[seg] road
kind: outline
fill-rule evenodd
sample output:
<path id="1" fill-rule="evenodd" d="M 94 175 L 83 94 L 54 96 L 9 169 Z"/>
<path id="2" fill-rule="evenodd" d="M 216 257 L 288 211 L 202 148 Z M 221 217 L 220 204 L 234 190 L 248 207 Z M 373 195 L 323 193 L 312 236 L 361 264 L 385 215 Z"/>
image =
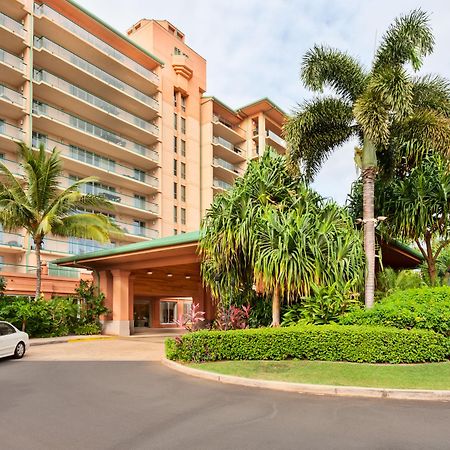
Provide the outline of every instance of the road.
<path id="1" fill-rule="evenodd" d="M 23 360 L 0 359 L 0 448 L 4 450 L 137 449 L 155 450 L 250 449 L 450 449 L 450 403 L 413 402 L 308 396 L 226 385 L 188 377 L 170 370 L 158 362 L 162 339 L 148 339 L 97 341 L 33 347 Z"/>

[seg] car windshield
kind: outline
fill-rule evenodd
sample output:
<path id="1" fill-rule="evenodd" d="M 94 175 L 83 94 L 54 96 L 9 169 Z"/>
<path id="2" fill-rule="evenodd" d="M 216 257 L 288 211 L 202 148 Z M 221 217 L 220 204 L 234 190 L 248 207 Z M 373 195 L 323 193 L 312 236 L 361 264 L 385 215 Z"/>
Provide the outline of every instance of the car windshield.
<path id="1" fill-rule="evenodd" d="M 15 333 L 15 329 L 9 324 L 4 322 L 0 322 L 0 336 L 7 335 Z"/>

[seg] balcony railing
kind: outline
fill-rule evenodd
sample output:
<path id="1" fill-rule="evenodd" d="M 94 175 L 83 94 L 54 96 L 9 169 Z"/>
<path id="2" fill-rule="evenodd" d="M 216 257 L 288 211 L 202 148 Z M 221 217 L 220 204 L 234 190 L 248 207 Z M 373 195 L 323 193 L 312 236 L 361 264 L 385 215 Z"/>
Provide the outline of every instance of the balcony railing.
<path id="1" fill-rule="evenodd" d="M 38 148 L 42 142 L 47 148 L 52 149 L 56 147 L 62 155 L 81 162 L 101 169 L 107 172 L 123 176 L 141 182 L 148 184 L 155 188 L 159 188 L 159 181 L 157 177 L 146 173 L 137 175 L 134 168 L 127 167 L 107 158 L 102 158 L 98 155 L 88 151 L 84 151 L 84 157 L 81 153 L 82 149 L 77 146 L 71 146 L 67 144 L 59 142 L 55 140 L 47 138 L 43 140 L 33 136 L 32 143 L 33 147 Z"/>
<path id="2" fill-rule="evenodd" d="M 16 34 L 22 37 L 26 36 L 25 35 L 25 31 L 22 25 L 8 16 L 0 12 L 0 26 L 2 26 L 12 31 Z"/>
<path id="3" fill-rule="evenodd" d="M 0 84 L 0 99 L 3 99 L 11 102 L 12 103 L 16 104 L 23 108 L 25 105 L 25 98 L 18 92 L 5 86 Z"/>
<path id="4" fill-rule="evenodd" d="M 35 14 L 40 15 L 38 16 L 44 15 L 51 19 L 56 23 L 68 30 L 80 38 L 85 40 L 95 47 L 109 56 L 115 59 L 130 69 L 149 79 L 155 84 L 159 84 L 159 76 L 151 70 L 144 67 L 135 61 L 114 48 L 102 40 L 95 36 L 66 17 L 60 14 L 45 4 L 40 5 L 35 3 L 34 8 Z"/>
<path id="5" fill-rule="evenodd" d="M 2 62 L 9 65 L 14 68 L 24 73 L 25 65 L 22 59 L 2 49 L 0 49 L 0 62 Z"/>
<path id="6" fill-rule="evenodd" d="M 24 241 L 23 236 L 15 233 L 11 233 L 3 231 L 0 230 L 0 245 L 2 246 L 6 246 L 16 248 L 23 248 L 23 243 Z"/>
<path id="7" fill-rule="evenodd" d="M 34 79 L 38 82 L 42 81 L 65 92 L 101 109 L 107 113 L 115 116 L 124 121 L 157 135 L 159 131 L 157 126 L 138 117 L 96 96 L 85 90 L 62 79 L 44 70 L 34 70 Z"/>
<path id="8" fill-rule="evenodd" d="M 128 195 L 98 185 L 90 184 L 86 184 L 81 186 L 80 187 L 80 191 L 86 194 L 93 194 L 100 195 L 111 202 L 122 205 L 158 214 L 159 209 L 157 204 L 141 198 Z M 61 187 L 66 188 L 73 184 L 75 180 L 69 177 L 63 176 L 60 180 Z"/>
<path id="9" fill-rule="evenodd" d="M 243 174 L 243 170 L 238 167 L 235 165 L 225 160 L 220 158 L 214 157 L 213 160 L 213 164 L 221 167 L 231 171 L 239 175 Z"/>
<path id="10" fill-rule="evenodd" d="M 266 136 L 279 144 L 280 146 L 285 147 L 286 147 L 286 141 L 279 136 L 275 133 L 270 130 L 266 130 Z"/>
<path id="11" fill-rule="evenodd" d="M 117 134 L 72 115 L 49 105 L 43 103 L 35 102 L 33 104 L 33 113 L 37 115 L 45 116 L 63 123 L 71 127 L 91 135 L 109 142 L 110 143 L 126 149 L 134 153 L 149 157 L 153 156 L 148 148 L 142 145 L 132 141 Z"/>
<path id="12" fill-rule="evenodd" d="M 220 123 L 233 131 L 237 132 L 237 129 L 244 131 L 240 127 L 236 125 L 234 126 L 225 119 L 221 117 L 221 116 L 217 114 L 213 114 L 213 122 Z"/>
<path id="13" fill-rule="evenodd" d="M 24 139 L 24 133 L 22 129 L 8 123 L 0 119 L 0 134 L 19 141 L 23 141 Z"/>
<path id="14" fill-rule="evenodd" d="M 151 239 L 155 239 L 159 237 L 159 232 L 156 230 L 144 227 L 136 226 L 138 225 L 118 221 L 114 221 L 123 231 L 124 233 L 132 235 L 137 236 L 143 237 Z"/>
<path id="15" fill-rule="evenodd" d="M 213 186 L 216 187 L 227 190 L 231 188 L 232 188 L 232 186 L 231 184 L 219 179 L 215 178 L 213 180 Z"/>
<path id="16" fill-rule="evenodd" d="M 4 263 L 0 263 L 0 273 L 8 273 L 23 274 L 36 275 L 36 266 L 15 264 Z M 60 267 L 50 263 L 48 266 L 48 272 L 49 276 L 60 277 L 73 278 L 78 279 L 80 275 L 80 271 L 78 269 L 66 267 Z"/>
<path id="17" fill-rule="evenodd" d="M 35 37 L 34 44 L 36 48 L 43 48 L 62 59 L 72 64 L 91 75 L 98 78 L 109 85 L 120 90 L 143 103 L 148 104 L 154 109 L 159 110 L 159 104 L 157 100 L 152 97 L 145 94 L 133 87 L 127 84 L 103 70 L 45 37 Z"/>
<path id="18" fill-rule="evenodd" d="M 216 144 L 220 145 L 240 155 L 242 154 L 244 150 L 232 144 L 232 143 L 221 137 L 214 136 L 213 139 L 213 143 Z"/>

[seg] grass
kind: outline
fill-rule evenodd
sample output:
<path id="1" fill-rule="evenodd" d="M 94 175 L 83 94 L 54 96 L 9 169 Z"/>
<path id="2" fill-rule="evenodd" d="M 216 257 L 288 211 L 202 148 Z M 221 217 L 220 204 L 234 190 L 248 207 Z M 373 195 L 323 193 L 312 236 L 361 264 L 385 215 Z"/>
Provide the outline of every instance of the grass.
<path id="1" fill-rule="evenodd" d="M 450 362 L 402 365 L 353 363 L 293 360 L 286 361 L 229 361 L 189 364 L 190 367 L 223 374 L 251 378 L 312 384 L 323 384 L 345 386 L 359 386 L 383 388 L 423 389 L 444 390 L 450 390 Z"/>

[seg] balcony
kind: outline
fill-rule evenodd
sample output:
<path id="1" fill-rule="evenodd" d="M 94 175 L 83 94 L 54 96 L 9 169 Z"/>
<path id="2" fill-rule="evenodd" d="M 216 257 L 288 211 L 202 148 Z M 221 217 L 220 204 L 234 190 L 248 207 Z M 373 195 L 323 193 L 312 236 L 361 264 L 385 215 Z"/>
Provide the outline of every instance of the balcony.
<path id="1" fill-rule="evenodd" d="M 88 120 L 94 121 L 101 125 L 115 129 L 120 129 L 122 133 L 132 138 L 144 143 L 152 143 L 158 138 L 159 130 L 156 125 L 110 103 L 95 95 L 44 70 L 39 71 L 35 70 L 34 75 L 35 86 L 34 91 L 35 95 L 41 99 L 52 103 L 67 110 L 74 111 L 81 115 Z M 59 92 L 54 92 L 56 88 Z"/>
<path id="2" fill-rule="evenodd" d="M 237 176 L 243 175 L 244 171 L 237 166 L 223 159 L 214 157 L 213 160 L 214 173 L 218 175 L 220 178 L 228 183 L 232 184 Z"/>
<path id="3" fill-rule="evenodd" d="M 245 151 L 241 148 L 221 137 L 213 136 L 213 144 L 215 147 L 214 151 L 214 155 L 220 158 L 225 158 L 233 163 L 242 162 L 246 160 Z"/>
<path id="4" fill-rule="evenodd" d="M 275 148 L 278 152 L 284 154 L 286 150 L 286 144 L 285 140 L 272 131 L 270 130 L 266 130 L 266 143 L 271 146 Z"/>
<path id="5" fill-rule="evenodd" d="M 126 160 L 133 164 L 143 165 L 151 161 L 155 165 L 157 154 L 154 150 L 123 137 L 113 132 L 93 124 L 73 115 L 44 103 L 34 102 L 33 108 L 34 124 L 41 132 L 62 136 L 82 147 L 96 151 L 102 148 L 102 153 L 109 154 L 111 158 Z"/>
<path id="6" fill-rule="evenodd" d="M 2 112 L 2 116 L 6 118 L 11 119 L 16 121 L 24 115 L 25 99 L 22 94 L 5 86 L 0 84 L 0 107 Z"/>
<path id="7" fill-rule="evenodd" d="M 13 152 L 17 151 L 17 143 L 18 143 L 24 140 L 24 133 L 22 129 L 8 123 L 0 119 L 0 150 L 8 150 Z"/>
<path id="8" fill-rule="evenodd" d="M 26 33 L 21 23 L 18 22 L 7 15 L 1 12 L 0 13 L 0 42 L 2 43 L 2 47 L 7 50 L 14 53 L 20 53 L 25 46 L 24 40 Z"/>
<path id="9" fill-rule="evenodd" d="M 158 230 L 153 229 L 144 227 L 140 227 L 134 224 L 124 222 L 116 221 L 115 222 L 122 230 L 125 234 L 120 238 L 123 240 L 127 240 L 135 242 L 139 240 L 157 239 L 159 236 Z"/>
<path id="10" fill-rule="evenodd" d="M 15 233 L 11 233 L 0 230 L 0 253 L 2 254 L 9 253 L 7 254 L 16 253 L 22 253 L 26 251 L 23 246 L 24 242 L 23 236 Z"/>
<path id="11" fill-rule="evenodd" d="M 35 19 L 34 27 L 36 34 L 46 36 L 55 41 L 61 42 L 63 46 L 89 60 L 94 61 L 103 67 L 107 67 L 109 72 L 119 77 L 129 84 L 137 86 L 142 90 L 156 92 L 159 86 L 159 78 L 157 74 L 119 51 L 66 17 L 44 4 L 40 5 L 34 3 Z"/>
<path id="12" fill-rule="evenodd" d="M 158 178 L 147 173 L 141 174 L 137 174 L 134 168 L 125 166 L 111 160 L 104 159 L 99 158 L 99 155 L 88 152 L 82 153 L 78 147 L 69 145 L 52 139 L 46 138 L 43 142 L 48 150 L 52 149 L 56 147 L 60 153 L 64 164 L 64 169 L 80 173 L 84 176 L 95 176 L 100 179 L 109 181 L 131 190 L 142 191 L 150 193 L 156 193 L 159 188 L 159 182 Z M 33 147 L 38 148 L 40 143 L 36 137 L 33 137 Z"/>
<path id="13" fill-rule="evenodd" d="M 22 59 L 0 48 L 0 80 L 1 80 L 9 85 L 16 86 L 20 86 L 25 80 L 25 65 Z"/>
<path id="14" fill-rule="evenodd" d="M 104 99 L 114 103 L 116 105 L 146 119 L 151 120 L 159 113 L 159 104 L 157 100 L 151 96 L 145 94 L 139 90 L 117 78 L 61 46 L 44 37 L 38 38 L 35 37 L 34 44 L 35 48 L 34 57 L 35 64 L 44 68 L 50 68 L 55 75 L 77 84 L 77 85 L 94 92 Z"/>
<path id="15" fill-rule="evenodd" d="M 138 217 L 143 217 L 149 219 L 154 219 L 159 217 L 159 206 L 153 202 L 122 193 L 116 190 L 107 189 L 97 185 L 89 184 L 80 186 L 80 191 L 86 194 L 93 194 L 100 195 L 112 203 L 115 208 L 122 211 L 127 214 Z M 60 184 L 63 189 L 67 188 L 74 183 L 73 179 L 67 176 L 62 176 L 60 180 Z"/>
<path id="16" fill-rule="evenodd" d="M 226 181 L 216 178 L 214 178 L 213 181 L 213 189 L 216 191 L 223 191 L 228 190 L 232 188 L 232 184 L 226 182 Z"/>
<path id="17" fill-rule="evenodd" d="M 214 113 L 213 118 L 213 135 L 220 136 L 233 145 L 240 144 L 246 140 L 245 136 L 243 135 L 243 131 L 240 127 L 232 125 L 220 116 Z"/>
<path id="18" fill-rule="evenodd" d="M 9 158 L 1 157 L 0 159 L 0 163 L 1 163 L 7 167 L 8 169 L 14 176 L 19 177 L 23 177 L 23 169 L 18 162 L 10 159 Z"/>

